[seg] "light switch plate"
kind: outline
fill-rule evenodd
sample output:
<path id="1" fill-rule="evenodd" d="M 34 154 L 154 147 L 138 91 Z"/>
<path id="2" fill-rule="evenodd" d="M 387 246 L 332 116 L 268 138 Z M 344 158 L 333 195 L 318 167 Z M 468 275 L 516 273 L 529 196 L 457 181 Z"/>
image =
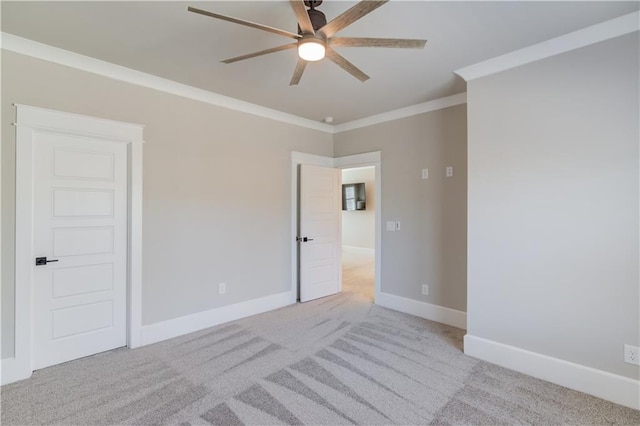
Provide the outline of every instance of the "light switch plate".
<path id="1" fill-rule="evenodd" d="M 428 179 L 429 175 L 429 172 L 427 168 L 423 169 L 422 168 L 422 172 L 421 175 L 422 179 Z"/>
<path id="2" fill-rule="evenodd" d="M 387 231 L 395 231 L 396 229 L 396 223 L 393 221 L 387 221 L 387 225 L 386 227 Z"/>
<path id="3" fill-rule="evenodd" d="M 395 229 L 396 231 L 400 231 L 401 229 L 401 223 L 400 221 L 396 221 L 395 224 Z"/>

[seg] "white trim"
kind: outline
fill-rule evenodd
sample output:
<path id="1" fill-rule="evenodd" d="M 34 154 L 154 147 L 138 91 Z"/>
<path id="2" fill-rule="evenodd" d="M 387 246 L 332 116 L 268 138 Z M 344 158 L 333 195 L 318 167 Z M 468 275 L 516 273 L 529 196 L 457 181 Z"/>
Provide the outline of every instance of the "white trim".
<path id="1" fill-rule="evenodd" d="M 382 292 L 376 299 L 376 303 L 381 306 L 394 310 L 409 314 L 430 320 L 466 330 L 467 316 L 466 312 L 460 311 L 445 307 L 415 300 Z"/>
<path id="2" fill-rule="evenodd" d="M 375 254 L 375 250 L 374 248 L 362 247 L 350 246 L 342 245 L 342 248 L 343 252 L 351 253 L 355 254 L 368 255 Z"/>
<path id="3" fill-rule="evenodd" d="M 2 244 L 0 243 L 0 288 L 2 284 L 2 264 L 1 259 L 3 259 L 2 248 Z M 8 364 L 4 364 L 4 360 L 0 360 L 0 385 L 3 384 L 3 366 Z M 4 241 L 2 239 L 1 225 L 2 223 L 2 209 L 0 209 L 0 242 Z M 3 343 L 2 342 L 2 334 L 0 331 L 0 358 L 2 358 Z M 2 149 L 0 149 L 0 176 L 2 176 Z M 0 320 L 2 317 L 2 303 L 0 303 Z M 2 200 L 2 185 L 0 185 L 0 200 Z M 2 81 L 1 74 L 2 74 L 1 69 L 1 58 L 0 61 L 0 82 Z M 3 106 L 0 106 L 0 116 L 2 116 L 2 110 Z M 2 180 L 0 178 L 0 183 Z M 17 379 L 12 381 L 19 380 Z M 0 42 L 1 44 L 1 37 Z M 1 293 L 1 287 L 0 290 Z"/>
<path id="4" fill-rule="evenodd" d="M 5 358 L 0 361 L 0 375 L 1 379 L 0 384 L 3 385 L 25 379 L 29 378 L 31 374 L 31 371 L 27 371 L 24 366 L 20 365 L 17 359 L 13 357 L 11 358 Z"/>
<path id="5" fill-rule="evenodd" d="M 453 71 L 465 80 L 469 81 L 529 63 L 617 37 L 640 30 L 640 11 L 636 11 L 598 24 L 518 50 L 481 62 Z"/>
<path id="6" fill-rule="evenodd" d="M 83 135 L 95 135 L 102 136 L 107 135 L 110 139 L 123 141 L 129 143 L 132 137 L 136 137 L 136 142 L 141 142 L 144 125 L 112 120 L 103 118 L 93 117 L 72 113 L 57 111 L 49 109 L 21 104 L 14 104 L 15 107 L 19 107 L 20 111 L 30 111 L 27 113 L 23 114 L 21 119 L 14 125 L 29 127 L 40 130 L 63 132 L 67 133 L 71 132 Z"/>
<path id="7" fill-rule="evenodd" d="M 129 171 L 129 226 L 128 267 L 129 284 L 128 303 L 129 314 L 128 347 L 133 348 L 141 347 L 142 314 L 142 245 L 143 237 L 142 232 L 143 214 L 143 143 L 131 143 L 128 151 Z"/>
<path id="8" fill-rule="evenodd" d="M 464 354 L 539 378 L 565 387 L 589 394 L 622 405 L 635 409 L 640 411 L 640 381 L 538 353 L 511 346 L 468 334 L 464 338 Z"/>
<path id="9" fill-rule="evenodd" d="M 31 266 L 32 252 L 32 230 L 31 221 L 33 213 L 32 198 L 32 179 L 33 169 L 32 162 L 33 152 L 31 130 L 24 127 L 17 127 L 16 132 L 16 175 L 15 226 L 15 261 L 14 352 L 14 361 L 6 365 L 13 369 L 8 372 L 3 360 L 3 372 L 2 383 L 5 384 L 10 377 L 18 380 L 30 377 L 32 372 L 31 363 L 31 295 L 32 270 Z M 18 143 L 23 140 L 30 142 Z"/>
<path id="10" fill-rule="evenodd" d="M 4 32 L 0 32 L 0 41 L 2 49 L 25 55 L 121 81 L 221 107 L 254 115 L 265 118 L 332 134 L 445 108 L 466 103 L 466 92 L 391 111 L 336 125 L 327 124 L 262 106 L 184 84 L 73 52 L 45 44 Z"/>
<path id="11" fill-rule="evenodd" d="M 352 121 L 336 125 L 334 128 L 334 133 L 338 133 L 382 123 L 407 117 L 442 109 L 466 103 L 467 99 L 466 92 L 461 93 L 398 109 Z"/>
<path id="12" fill-rule="evenodd" d="M 22 105 L 16 105 L 16 183 L 15 294 L 15 352 L 12 361 L 2 361 L 2 384 L 29 377 L 32 371 L 31 318 L 33 243 L 32 225 L 33 209 L 33 132 L 45 129 L 50 132 L 97 137 L 106 141 L 117 142 L 125 142 L 129 144 L 128 194 L 129 198 L 128 236 L 128 328 L 127 344 L 131 347 L 140 346 L 141 321 L 141 292 L 142 194 L 142 160 L 143 126 L 101 119 Z"/>
<path id="13" fill-rule="evenodd" d="M 236 99 L 132 69 L 69 51 L 3 32 L 1 35 L 2 49 L 26 55 L 58 64 L 114 79 L 218 106 L 298 126 L 330 133 L 333 133 L 333 126 Z"/>
<path id="14" fill-rule="evenodd" d="M 142 326 L 142 333 L 141 337 L 142 345 L 147 345 L 187 334 L 228 322 L 262 313 L 283 307 L 291 304 L 292 297 L 289 291 L 234 304 L 224 306 L 193 314 L 148 325 Z"/>
<path id="15" fill-rule="evenodd" d="M 333 167 L 342 168 L 355 168 L 362 167 L 373 166 L 381 161 L 381 150 L 372 152 L 357 154 L 341 157 L 335 157 L 333 163 Z"/>

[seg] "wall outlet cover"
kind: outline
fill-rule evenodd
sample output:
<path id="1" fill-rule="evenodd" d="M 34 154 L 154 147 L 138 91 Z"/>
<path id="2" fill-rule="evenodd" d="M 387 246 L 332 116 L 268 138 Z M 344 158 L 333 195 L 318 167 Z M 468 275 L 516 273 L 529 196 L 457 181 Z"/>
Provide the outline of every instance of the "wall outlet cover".
<path id="1" fill-rule="evenodd" d="M 422 284 L 422 294 L 424 295 L 428 295 L 429 293 L 429 286 L 426 284 Z"/>
<path id="2" fill-rule="evenodd" d="M 640 365 L 640 348 L 635 346 L 624 344 L 624 362 L 635 365 Z"/>
<path id="3" fill-rule="evenodd" d="M 220 283 L 219 286 L 219 294 L 225 294 L 226 292 L 226 283 Z"/>
<path id="4" fill-rule="evenodd" d="M 395 231 L 396 229 L 396 222 L 394 221 L 387 221 L 386 226 L 386 230 L 389 231 Z"/>
<path id="5" fill-rule="evenodd" d="M 422 179 L 428 179 L 429 175 L 429 172 L 427 168 L 423 169 L 422 168 L 422 172 L 421 175 Z"/>

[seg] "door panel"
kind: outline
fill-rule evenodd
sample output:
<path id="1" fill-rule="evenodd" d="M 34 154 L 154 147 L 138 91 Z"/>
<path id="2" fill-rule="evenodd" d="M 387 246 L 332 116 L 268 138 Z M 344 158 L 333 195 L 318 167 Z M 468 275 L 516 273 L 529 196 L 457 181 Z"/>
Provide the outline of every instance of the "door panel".
<path id="1" fill-rule="evenodd" d="M 76 189 L 74 190 L 66 189 L 64 190 L 53 190 L 53 196 L 54 216 L 58 218 L 69 217 L 96 216 L 113 216 L 113 195 L 113 191 L 107 190 L 88 190 L 84 189 L 80 190 Z"/>
<path id="2" fill-rule="evenodd" d="M 79 178 L 83 180 L 100 180 L 113 181 L 114 177 L 114 158 L 112 153 L 106 152 L 88 152 L 81 150 L 60 148 L 54 151 L 54 177 L 60 178 L 71 177 Z M 61 136 L 53 136 L 50 138 L 61 138 Z"/>
<path id="3" fill-rule="evenodd" d="M 52 336 L 54 340 L 60 338 L 103 329 L 113 325 L 113 305 L 111 300 L 106 300 L 90 304 L 85 304 L 77 306 L 52 310 Z"/>
<path id="4" fill-rule="evenodd" d="M 34 139 L 34 225 L 34 255 L 58 261 L 44 265 L 33 265 L 33 368 L 37 369 L 126 345 L 127 197 L 127 145 L 81 137 L 36 132 Z"/>
<path id="5" fill-rule="evenodd" d="M 66 297 L 100 291 L 112 290 L 113 286 L 113 264 L 104 264 L 100 265 L 94 265 L 65 268 L 59 268 L 53 271 L 53 279 L 52 283 L 53 291 L 53 298 Z"/>
<path id="6" fill-rule="evenodd" d="M 86 228 L 63 228 L 53 229 L 53 253 L 54 257 L 113 253 L 113 248 L 114 232 L 113 228 Z"/>
<path id="7" fill-rule="evenodd" d="M 340 266 L 341 244 L 341 192 L 340 188 L 341 178 L 340 170 L 331 168 L 308 165 L 301 165 L 300 176 L 300 236 L 309 238 L 306 242 L 300 242 L 300 301 L 304 302 L 337 293 L 341 290 L 341 270 Z"/>

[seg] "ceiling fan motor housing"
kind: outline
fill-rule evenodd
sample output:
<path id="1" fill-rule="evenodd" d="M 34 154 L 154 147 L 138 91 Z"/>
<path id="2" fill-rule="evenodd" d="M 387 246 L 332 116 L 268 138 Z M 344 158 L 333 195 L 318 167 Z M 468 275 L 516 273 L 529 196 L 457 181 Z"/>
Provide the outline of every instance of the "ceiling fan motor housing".
<path id="1" fill-rule="evenodd" d="M 325 15 L 322 12 L 315 9 L 310 9 L 309 8 L 308 13 L 315 32 L 327 24 L 327 20 Z"/>
<path id="2" fill-rule="evenodd" d="M 314 31 L 316 31 L 326 25 L 327 21 L 326 16 L 321 12 L 317 10 L 313 9 L 309 9 L 307 12 L 313 27 Z M 298 24 L 298 34 L 302 35 L 302 32 Z"/>

